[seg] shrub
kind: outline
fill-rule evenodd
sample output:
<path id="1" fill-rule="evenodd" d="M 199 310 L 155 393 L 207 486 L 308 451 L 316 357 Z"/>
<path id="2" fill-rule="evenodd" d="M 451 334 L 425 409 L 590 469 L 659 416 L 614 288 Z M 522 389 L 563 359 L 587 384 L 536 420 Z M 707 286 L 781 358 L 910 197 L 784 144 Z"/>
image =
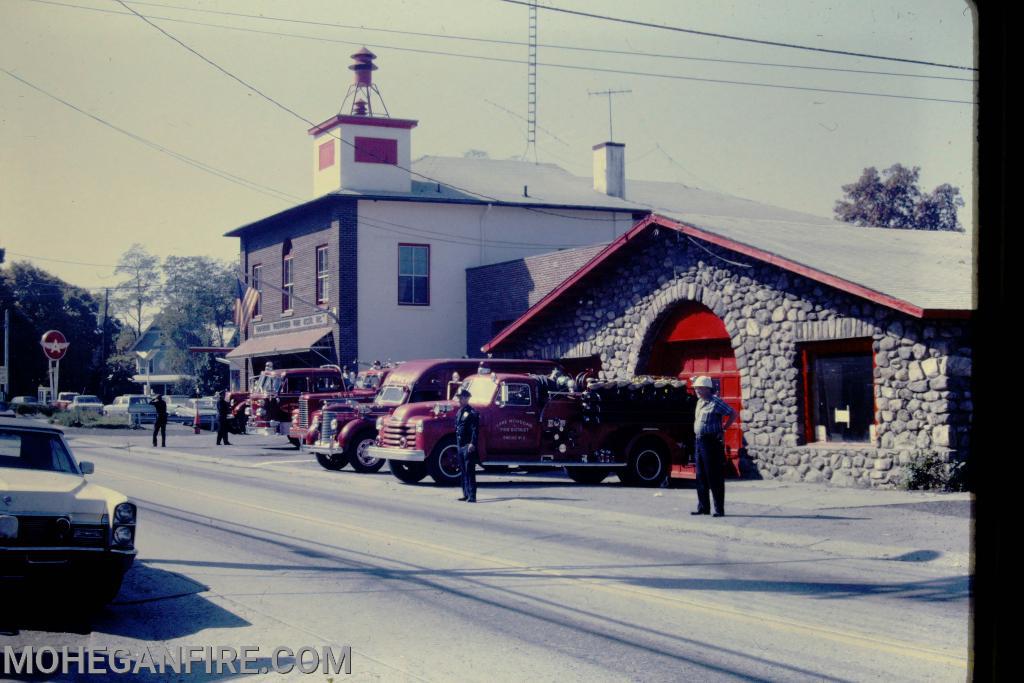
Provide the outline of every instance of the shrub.
<path id="1" fill-rule="evenodd" d="M 125 416 L 103 416 L 91 412 L 81 413 L 77 411 L 66 411 L 57 413 L 51 418 L 50 423 L 65 427 L 105 428 L 110 429 L 129 429 L 133 428 Z"/>
<path id="2" fill-rule="evenodd" d="M 929 453 L 912 461 L 905 469 L 903 484 L 906 489 L 917 490 L 968 491 L 969 480 L 967 462 L 962 460 L 958 461 L 948 462 L 935 453 Z"/>

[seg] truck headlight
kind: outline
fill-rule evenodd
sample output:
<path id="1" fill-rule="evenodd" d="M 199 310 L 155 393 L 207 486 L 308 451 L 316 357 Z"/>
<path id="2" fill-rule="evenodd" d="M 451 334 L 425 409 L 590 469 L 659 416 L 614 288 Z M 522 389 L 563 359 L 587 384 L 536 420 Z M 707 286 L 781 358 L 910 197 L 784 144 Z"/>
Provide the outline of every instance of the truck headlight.
<path id="1" fill-rule="evenodd" d="M 418 434 L 422 434 L 424 431 L 424 421 L 420 421 L 416 423 L 415 428 L 415 433 Z"/>
<path id="2" fill-rule="evenodd" d="M 336 419 L 332 419 L 330 425 L 332 431 L 337 431 L 338 425 L 338 420 Z"/>
<path id="3" fill-rule="evenodd" d="M 265 418 L 267 415 L 267 410 L 264 408 L 260 408 L 258 413 L 260 417 Z"/>
<path id="4" fill-rule="evenodd" d="M 376 422 L 376 428 L 378 432 L 382 432 L 384 425 L 384 419 L 383 417 L 379 417 Z"/>
<path id="5" fill-rule="evenodd" d="M 115 508 L 114 515 L 114 524 L 134 524 L 136 521 L 136 506 L 131 503 L 122 503 Z"/>
<path id="6" fill-rule="evenodd" d="M 117 545 L 132 545 L 134 538 L 134 532 L 133 527 L 127 526 L 118 526 L 114 528 L 113 537 L 113 542 Z"/>

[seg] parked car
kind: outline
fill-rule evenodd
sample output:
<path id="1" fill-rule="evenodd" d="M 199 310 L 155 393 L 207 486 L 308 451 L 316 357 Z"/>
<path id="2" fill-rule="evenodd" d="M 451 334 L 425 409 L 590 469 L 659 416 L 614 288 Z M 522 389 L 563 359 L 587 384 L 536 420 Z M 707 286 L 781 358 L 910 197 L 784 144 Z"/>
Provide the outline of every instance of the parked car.
<path id="1" fill-rule="evenodd" d="M 198 399 L 188 399 L 186 404 L 178 406 L 173 413 L 169 413 L 169 419 L 188 425 L 194 424 L 196 413 L 196 405 L 198 401 L 200 427 L 212 430 L 216 428 L 218 418 L 215 397 L 205 397 Z"/>
<path id="2" fill-rule="evenodd" d="M 16 413 L 9 403 L 3 400 L 0 400 L 0 417 L 16 417 Z"/>
<path id="3" fill-rule="evenodd" d="M 59 392 L 56 400 L 53 405 L 57 410 L 67 410 L 72 400 L 79 395 L 78 392 Z"/>
<path id="4" fill-rule="evenodd" d="M 149 402 L 152 397 L 144 395 L 123 395 L 116 398 L 113 403 L 103 406 L 103 414 L 110 416 L 123 416 L 127 419 L 132 415 L 140 422 L 151 422 L 155 420 L 155 409 Z"/>
<path id="5" fill-rule="evenodd" d="M 89 412 L 97 414 L 102 414 L 104 406 L 98 397 L 94 395 L 75 395 L 69 404 L 67 409 L 72 411 Z"/>
<path id="6" fill-rule="evenodd" d="M 134 561 L 137 514 L 136 506 L 121 493 L 89 482 L 84 476 L 93 472 L 92 463 L 76 461 L 62 431 L 51 426 L 0 418 L 0 481 L 4 481 L 3 504 L 0 510 L 0 587 L 7 580 L 43 579 L 42 588 L 48 592 L 64 585 L 98 606 L 107 603 L 119 593 L 123 577 Z"/>
<path id="7" fill-rule="evenodd" d="M 24 395 L 26 396 L 17 396 L 12 399 L 9 406 L 19 414 L 32 414 L 38 412 L 47 406 L 43 403 L 38 401 L 35 397 Z"/>

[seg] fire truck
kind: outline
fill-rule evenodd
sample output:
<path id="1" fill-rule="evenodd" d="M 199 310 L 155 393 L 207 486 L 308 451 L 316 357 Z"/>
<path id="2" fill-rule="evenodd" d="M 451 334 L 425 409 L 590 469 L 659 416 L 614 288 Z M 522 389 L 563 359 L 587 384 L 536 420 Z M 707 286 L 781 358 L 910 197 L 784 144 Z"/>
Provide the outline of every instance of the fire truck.
<path id="1" fill-rule="evenodd" d="M 377 365 L 358 373 L 348 373 L 343 378 L 344 388 L 340 391 L 301 394 L 297 409 L 293 411 L 291 426 L 289 430 L 289 438 L 308 445 L 315 443 L 318 437 L 321 417 L 321 407 L 326 403 L 344 403 L 349 400 L 358 403 L 366 403 L 372 401 L 391 370 L 390 366 Z"/>
<path id="2" fill-rule="evenodd" d="M 446 400 L 459 385 L 462 378 L 477 373 L 482 363 L 508 371 L 546 373 L 560 367 L 555 362 L 539 360 L 489 359 L 429 359 L 404 362 L 391 370 L 371 404 L 362 404 L 349 400 L 324 404 L 319 422 L 319 431 L 303 449 L 314 455 L 321 466 L 329 470 L 340 470 L 350 463 L 356 472 L 376 472 L 385 464 L 384 459 L 369 455 L 368 451 L 377 437 L 377 420 L 405 404 Z"/>
<path id="3" fill-rule="evenodd" d="M 692 477 L 693 421 L 696 400 L 683 381 L 651 378 L 592 383 L 584 389 L 567 378 L 500 372 L 484 372 L 466 379 L 463 385 L 470 393 L 469 403 L 480 413 L 478 456 L 481 466 L 501 466 L 562 468 L 576 483 L 599 484 L 613 471 L 625 485 L 659 486 L 671 475 Z M 453 400 L 404 405 L 378 421 L 378 439 L 368 450 L 370 456 L 388 460 L 393 474 L 404 483 L 416 483 L 428 475 L 439 485 L 458 484 L 461 475 L 455 439 L 455 419 L 459 404 Z"/>
<path id="4" fill-rule="evenodd" d="M 320 392 L 336 392 L 344 389 L 343 371 L 336 365 L 327 365 L 317 368 L 265 369 L 254 382 L 249 395 L 246 433 L 266 436 L 276 434 L 285 435 L 297 449 L 301 442 L 288 435 L 292 419 L 292 411 L 298 407 L 298 400 L 302 394 Z"/>

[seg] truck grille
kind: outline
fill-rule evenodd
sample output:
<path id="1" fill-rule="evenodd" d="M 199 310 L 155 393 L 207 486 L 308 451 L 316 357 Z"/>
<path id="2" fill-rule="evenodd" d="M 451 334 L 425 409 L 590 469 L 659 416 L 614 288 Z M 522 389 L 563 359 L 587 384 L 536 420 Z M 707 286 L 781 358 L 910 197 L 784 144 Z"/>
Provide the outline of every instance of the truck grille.
<path id="1" fill-rule="evenodd" d="M 0 539 L 0 546 L 13 547 L 77 546 L 82 547 L 105 547 L 107 543 L 107 526 L 100 524 L 85 525 L 74 524 L 70 532 L 63 538 L 59 534 L 56 516 L 18 516 L 18 537 L 14 539 Z"/>
<path id="2" fill-rule="evenodd" d="M 299 399 L 299 426 L 303 429 L 307 429 L 309 425 L 309 400 L 303 397 Z"/>
<path id="3" fill-rule="evenodd" d="M 320 432 L 320 441 L 331 441 L 334 437 L 334 431 L 331 426 L 332 420 L 336 417 L 337 413 L 324 410 L 322 414 Z"/>
<path id="4" fill-rule="evenodd" d="M 381 444 L 386 447 L 405 448 L 412 446 L 415 442 L 415 426 L 396 424 L 390 421 L 386 421 L 380 436 Z"/>

